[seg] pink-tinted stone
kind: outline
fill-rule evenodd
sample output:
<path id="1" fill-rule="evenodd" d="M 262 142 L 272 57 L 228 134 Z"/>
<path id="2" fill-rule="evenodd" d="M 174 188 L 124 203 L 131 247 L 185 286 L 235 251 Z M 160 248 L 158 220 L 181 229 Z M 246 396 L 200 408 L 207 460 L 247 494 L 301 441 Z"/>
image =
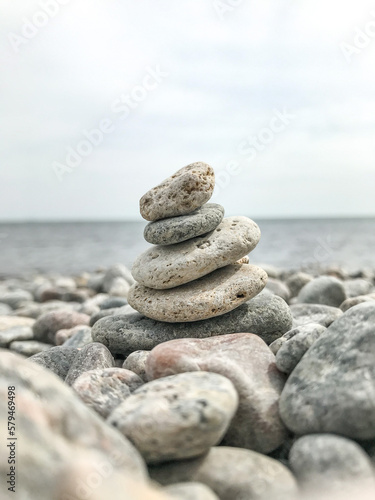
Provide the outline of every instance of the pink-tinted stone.
<path id="1" fill-rule="evenodd" d="M 225 376 L 231 380 L 238 392 L 240 399 L 238 410 L 223 441 L 225 445 L 251 449 L 264 453 L 268 453 L 280 446 L 286 437 L 286 429 L 279 416 L 278 407 L 279 397 L 285 383 L 285 376 L 276 368 L 275 357 L 263 340 L 256 335 L 249 333 L 239 333 L 212 337 L 204 339 L 177 339 L 159 345 L 152 350 L 146 362 L 146 374 L 149 380 L 185 372 L 202 370 L 217 373 Z"/>
<path id="2" fill-rule="evenodd" d="M 39 317 L 33 326 L 34 335 L 37 340 L 51 342 L 51 343 L 55 341 L 55 335 L 59 330 L 72 328 L 79 325 L 88 325 L 90 320 L 89 316 L 75 311 L 63 310 L 58 310 L 46 313 Z"/>

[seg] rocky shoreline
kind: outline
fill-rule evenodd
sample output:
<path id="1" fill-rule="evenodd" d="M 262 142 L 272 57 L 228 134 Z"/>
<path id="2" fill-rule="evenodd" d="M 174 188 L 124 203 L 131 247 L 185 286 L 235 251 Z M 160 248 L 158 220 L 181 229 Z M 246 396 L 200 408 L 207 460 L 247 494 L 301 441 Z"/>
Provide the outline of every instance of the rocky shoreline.
<path id="1" fill-rule="evenodd" d="M 261 237 L 256 223 L 244 217 L 224 218 L 222 206 L 208 203 L 215 179 L 211 167 L 201 163 L 186 167 L 149 192 L 141 199 L 141 213 L 150 221 L 144 236 L 153 246 L 136 260 L 132 272 L 121 264 L 96 272 L 76 276 L 44 275 L 0 280 L 0 356 L 1 428 L 5 438 L 14 437 L 15 470 L 10 469 L 8 447 L 0 448 L 1 473 L 9 480 L 1 498 L 76 500 L 87 499 L 174 500 L 295 500 L 316 494 L 352 498 L 354 494 L 361 500 L 375 496 L 375 270 L 349 274 L 340 268 L 323 269 L 317 274 L 252 265 L 247 257 Z"/>

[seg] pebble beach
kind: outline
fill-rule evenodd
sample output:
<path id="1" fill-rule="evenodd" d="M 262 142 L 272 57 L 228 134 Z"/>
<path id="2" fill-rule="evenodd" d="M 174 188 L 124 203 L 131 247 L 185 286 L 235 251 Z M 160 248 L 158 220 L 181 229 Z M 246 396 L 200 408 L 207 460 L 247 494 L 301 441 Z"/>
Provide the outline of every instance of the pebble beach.
<path id="1" fill-rule="evenodd" d="M 207 163 L 197 162 L 182 168 L 144 194 L 140 201 L 140 213 L 146 221 L 144 231 L 146 249 L 136 257 L 131 267 L 118 262 L 94 272 L 85 270 L 75 274 L 37 273 L 0 279 L 0 375 L 2 440 L 12 444 L 0 448 L 0 467 L 7 486 L 1 486 L 1 498 L 55 500 L 169 500 L 293 500 L 307 498 L 375 499 L 375 268 L 351 269 L 338 266 L 322 266 L 318 269 L 290 269 L 253 263 L 252 254 L 261 239 L 261 225 L 244 215 L 227 217 L 219 199 L 212 201 L 216 173 Z"/>

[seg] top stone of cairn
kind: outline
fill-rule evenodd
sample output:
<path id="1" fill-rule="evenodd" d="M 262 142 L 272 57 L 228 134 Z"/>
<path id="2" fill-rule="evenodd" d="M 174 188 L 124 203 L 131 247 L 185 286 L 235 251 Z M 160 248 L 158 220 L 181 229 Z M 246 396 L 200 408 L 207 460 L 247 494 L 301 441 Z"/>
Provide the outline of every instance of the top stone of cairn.
<path id="1" fill-rule="evenodd" d="M 182 215 L 190 213 L 205 204 L 211 197 L 214 189 L 215 181 L 214 170 L 208 164 L 201 162 L 196 162 L 182 168 L 158 185 L 147 192 L 140 200 L 140 212 L 143 218 L 149 221 L 155 221 L 160 219 Z"/>

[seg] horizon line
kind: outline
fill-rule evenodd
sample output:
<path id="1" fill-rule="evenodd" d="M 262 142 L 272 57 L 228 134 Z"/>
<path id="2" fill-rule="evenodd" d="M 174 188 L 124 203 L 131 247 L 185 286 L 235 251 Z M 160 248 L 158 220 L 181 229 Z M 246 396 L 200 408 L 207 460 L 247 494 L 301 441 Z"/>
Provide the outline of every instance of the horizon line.
<path id="1" fill-rule="evenodd" d="M 25 224 L 62 223 L 101 223 L 142 222 L 146 223 L 151 222 L 141 218 L 103 218 L 71 219 L 67 218 L 45 219 L 8 219 L 0 220 L 0 224 Z M 250 216 L 254 220 L 270 221 L 315 220 L 337 220 L 360 219 L 375 219 L 375 214 L 371 215 L 347 215 L 316 215 L 294 216 L 290 215 L 280 216 Z"/>

